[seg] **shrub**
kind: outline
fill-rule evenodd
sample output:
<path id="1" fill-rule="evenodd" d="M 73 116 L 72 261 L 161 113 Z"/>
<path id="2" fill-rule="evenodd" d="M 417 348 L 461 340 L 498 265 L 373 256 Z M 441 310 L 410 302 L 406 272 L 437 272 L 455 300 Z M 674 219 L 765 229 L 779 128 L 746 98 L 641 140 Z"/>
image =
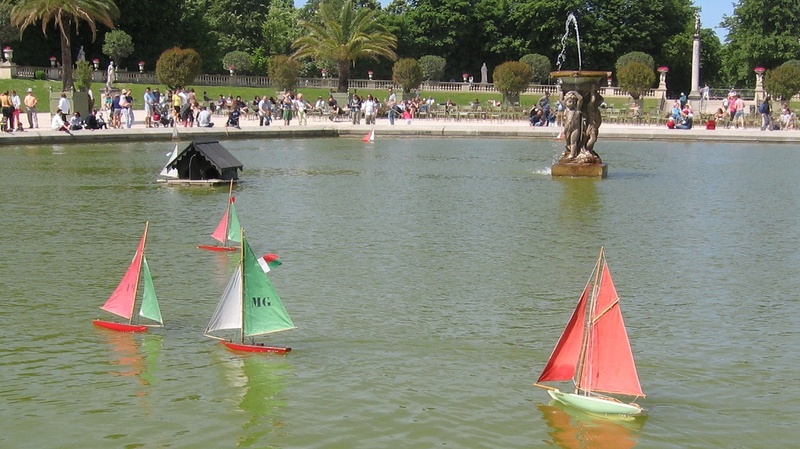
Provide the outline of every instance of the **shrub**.
<path id="1" fill-rule="evenodd" d="M 508 97 L 512 97 L 517 95 L 526 89 L 529 84 L 532 77 L 532 69 L 528 64 L 518 61 L 508 61 L 496 67 L 493 72 L 493 81 L 496 89 Z"/>
<path id="2" fill-rule="evenodd" d="M 42 70 L 36 70 L 33 77 L 34 79 L 43 80 L 45 79 L 45 72 Z"/>
<path id="3" fill-rule="evenodd" d="M 423 80 L 434 81 L 440 81 L 444 74 L 446 63 L 446 59 L 440 56 L 430 55 L 424 55 L 419 60 L 419 64 L 421 67 L 423 75 Z"/>
<path id="4" fill-rule="evenodd" d="M 541 83 L 546 82 L 550 75 L 552 68 L 550 60 L 546 56 L 539 54 L 526 54 L 519 60 L 522 62 L 530 66 L 532 73 L 531 81 Z"/>
<path id="5" fill-rule="evenodd" d="M 772 70 L 767 71 L 764 80 L 764 87 L 774 98 L 788 100 L 800 92 L 800 67 L 784 63 L 784 64 Z"/>
<path id="6" fill-rule="evenodd" d="M 392 71 L 392 79 L 394 83 L 402 88 L 403 92 L 408 93 L 413 89 L 417 89 L 421 85 L 423 78 L 423 73 L 422 68 L 418 61 L 412 58 L 403 58 L 394 63 Z"/>
<path id="7" fill-rule="evenodd" d="M 175 47 L 166 50 L 161 54 L 156 64 L 156 75 L 160 83 L 167 85 L 170 89 L 191 84 L 200 71 L 201 65 L 201 59 L 199 53 L 193 49 L 183 49 L 179 47 Z"/>
<path id="8" fill-rule="evenodd" d="M 650 70 L 654 70 L 655 64 L 653 57 L 645 53 L 641 52 L 629 52 L 619 57 L 616 62 L 615 66 L 615 70 L 618 72 L 625 66 L 632 62 L 639 62 L 647 66 Z"/>
<path id="9" fill-rule="evenodd" d="M 228 70 L 233 66 L 237 74 L 238 73 L 246 74 L 250 73 L 251 63 L 251 57 L 248 53 L 241 51 L 234 51 L 226 53 L 222 60 L 223 69 Z"/>
<path id="10" fill-rule="evenodd" d="M 300 62 L 285 55 L 276 55 L 271 58 L 269 64 L 268 72 L 271 84 L 277 89 L 288 90 L 293 90 L 298 84 L 301 66 Z"/>
<path id="11" fill-rule="evenodd" d="M 651 87 L 655 80 L 655 74 L 652 68 L 641 62 L 637 61 L 632 61 L 618 69 L 617 76 L 620 88 L 628 92 L 634 100 L 638 100 L 641 96 L 643 92 Z"/>
<path id="12" fill-rule="evenodd" d="M 84 92 L 89 90 L 91 86 L 93 65 L 86 61 L 78 61 L 75 69 L 73 72 L 73 86 L 79 91 Z"/>

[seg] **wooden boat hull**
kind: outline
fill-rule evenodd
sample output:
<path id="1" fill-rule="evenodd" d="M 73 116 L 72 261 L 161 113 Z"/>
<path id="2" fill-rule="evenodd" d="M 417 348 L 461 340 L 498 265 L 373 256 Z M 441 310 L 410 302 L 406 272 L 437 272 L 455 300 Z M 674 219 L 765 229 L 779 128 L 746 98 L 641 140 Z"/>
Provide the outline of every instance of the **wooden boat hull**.
<path id="1" fill-rule="evenodd" d="M 241 248 L 237 247 L 232 247 L 234 246 L 229 247 L 210 245 L 198 245 L 198 249 L 201 249 L 213 251 L 225 251 L 230 252 L 237 251 Z"/>
<path id="2" fill-rule="evenodd" d="M 227 341 L 220 341 L 224 346 L 233 351 L 241 352 L 262 353 L 266 353 L 285 354 L 291 351 L 291 348 L 287 347 L 270 346 L 259 344 L 252 345 Z"/>
<path id="3" fill-rule="evenodd" d="M 96 326 L 119 332 L 132 332 L 136 333 L 141 332 L 148 332 L 148 327 L 144 325 L 134 325 L 122 323 L 113 322 L 101 320 L 93 320 L 93 324 Z"/>
<path id="4" fill-rule="evenodd" d="M 642 408 L 635 404 L 630 404 L 601 398 L 592 396 L 587 396 L 570 393 L 564 393 L 557 389 L 553 389 L 547 391 L 552 398 L 560 402 L 592 414 L 609 415 L 623 415 L 634 416 L 642 414 Z"/>

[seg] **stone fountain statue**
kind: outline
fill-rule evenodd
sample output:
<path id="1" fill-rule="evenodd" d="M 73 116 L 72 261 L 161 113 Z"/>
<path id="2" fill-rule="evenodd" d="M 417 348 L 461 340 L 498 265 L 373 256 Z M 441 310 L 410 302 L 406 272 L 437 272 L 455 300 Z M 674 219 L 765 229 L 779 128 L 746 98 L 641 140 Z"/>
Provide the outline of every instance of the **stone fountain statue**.
<path id="1" fill-rule="evenodd" d="M 565 148 L 558 162 L 551 167 L 552 176 L 576 176 L 605 177 L 607 173 L 607 166 L 594 149 L 602 121 L 600 106 L 604 101 L 600 91 L 600 82 L 606 78 L 608 71 L 588 71 L 580 70 L 580 41 L 576 19 L 571 13 L 566 21 L 567 32 L 562 39 L 562 51 L 557 60 L 558 70 L 550 73 L 551 77 L 556 78 L 561 89 L 561 100 L 565 107 L 564 118 L 564 130 Z M 560 69 L 564 60 L 565 45 L 570 23 L 574 24 L 578 46 L 579 69 L 572 71 Z"/>

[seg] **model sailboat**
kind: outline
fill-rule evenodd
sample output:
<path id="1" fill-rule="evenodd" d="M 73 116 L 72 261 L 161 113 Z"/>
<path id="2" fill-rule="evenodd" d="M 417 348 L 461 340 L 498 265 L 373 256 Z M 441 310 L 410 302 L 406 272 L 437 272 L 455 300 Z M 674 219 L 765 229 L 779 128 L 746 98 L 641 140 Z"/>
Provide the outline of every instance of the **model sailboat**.
<path id="1" fill-rule="evenodd" d="M 128 332 L 146 332 L 149 326 L 161 326 L 163 323 L 148 264 L 144 252 L 149 225 L 149 221 L 145 226 L 145 230 L 142 236 L 132 261 L 121 281 L 115 290 L 101 308 L 106 311 L 126 319 L 127 323 L 98 320 L 93 321 L 94 325 L 117 331 Z M 144 286 L 139 311 L 139 317 L 146 318 L 158 323 L 157 325 L 140 324 L 134 318 L 134 313 L 140 282 L 141 276 Z"/>
<path id="2" fill-rule="evenodd" d="M 533 385 L 546 389 L 551 397 L 563 403 L 591 413 L 615 415 L 637 415 L 642 413 L 642 408 L 633 402 L 627 403 L 607 395 L 613 394 L 637 397 L 644 397 L 638 377 L 629 341 L 622 317 L 619 300 L 602 248 L 599 259 L 567 326 L 552 353 L 538 381 L 543 382 L 572 380 L 575 385 L 575 393 L 565 393 L 556 388 L 538 384 Z"/>
<path id="3" fill-rule="evenodd" d="M 370 132 L 371 133 L 366 134 L 362 139 L 363 142 L 374 142 L 375 140 L 375 132 L 373 128 Z"/>
<path id="4" fill-rule="evenodd" d="M 226 210 L 221 220 L 211 236 L 214 239 L 222 243 L 222 246 L 216 245 L 198 245 L 198 249 L 203 249 L 215 251 L 235 251 L 238 249 L 235 245 L 241 242 L 241 229 L 238 217 L 234 206 L 235 198 L 232 194 L 233 181 L 231 179 L 229 190 L 229 195 Z"/>
<path id="5" fill-rule="evenodd" d="M 269 269 L 267 259 L 256 257 L 242 233 L 241 260 L 229 281 L 205 332 L 206 336 L 218 339 L 228 348 L 235 351 L 285 353 L 289 352 L 292 348 L 267 345 L 255 342 L 253 337 L 266 334 L 279 332 L 296 328 L 266 274 Z M 236 339 L 226 339 L 211 333 L 225 330 L 239 330 Z"/>
<path id="6" fill-rule="evenodd" d="M 176 143 L 174 148 L 172 152 L 168 155 L 169 157 L 168 161 L 162 170 L 159 175 L 164 177 L 171 178 L 179 178 L 178 172 L 176 168 L 168 168 L 171 163 L 177 158 L 179 153 L 178 144 Z"/>

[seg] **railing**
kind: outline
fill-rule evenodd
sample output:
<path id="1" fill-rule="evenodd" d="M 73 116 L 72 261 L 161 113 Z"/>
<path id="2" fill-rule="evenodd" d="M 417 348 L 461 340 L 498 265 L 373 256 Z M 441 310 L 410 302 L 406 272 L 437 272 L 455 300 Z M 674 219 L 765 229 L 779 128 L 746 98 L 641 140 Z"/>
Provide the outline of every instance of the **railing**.
<path id="1" fill-rule="evenodd" d="M 192 84 L 196 86 L 229 86 L 252 87 L 272 87 L 269 78 L 264 76 L 208 74 L 204 74 L 196 77 Z M 424 81 L 418 90 L 429 92 L 470 92 L 499 93 L 492 83 L 481 83 Z M 115 72 L 115 81 L 121 83 L 151 84 L 156 85 L 160 84 L 156 77 L 154 72 L 133 72 L 120 70 Z M 61 67 L 48 67 L 16 66 L 16 78 L 34 78 L 35 71 L 42 70 L 46 79 L 57 80 L 61 78 Z M 390 80 L 350 79 L 348 85 L 350 90 L 380 89 L 385 90 L 396 85 Z M 311 88 L 334 89 L 338 88 L 338 78 L 300 78 L 298 86 L 302 88 Z M 559 89 L 557 85 L 530 84 L 522 94 L 543 94 L 547 92 L 555 92 Z M 601 94 L 606 97 L 628 97 L 627 92 L 617 87 L 601 87 Z M 106 70 L 94 70 L 92 74 L 92 82 L 106 84 L 107 74 Z M 645 98 L 655 98 L 660 94 L 655 88 L 641 94 Z"/>

